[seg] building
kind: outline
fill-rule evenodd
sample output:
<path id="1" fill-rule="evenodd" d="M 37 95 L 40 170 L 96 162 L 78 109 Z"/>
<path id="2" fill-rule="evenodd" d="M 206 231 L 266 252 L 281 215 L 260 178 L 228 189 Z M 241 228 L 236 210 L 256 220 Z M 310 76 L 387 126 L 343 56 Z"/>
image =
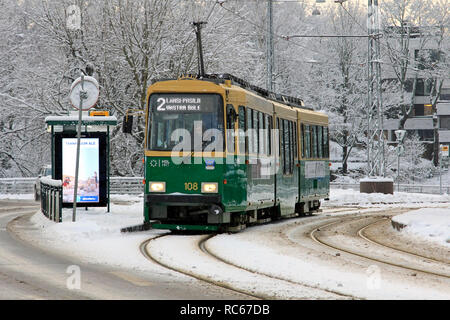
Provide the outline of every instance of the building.
<path id="1" fill-rule="evenodd" d="M 440 96 L 436 106 L 437 111 L 438 129 L 439 134 L 438 138 L 440 144 L 445 144 L 450 145 L 450 80 L 446 79 L 443 84 Z"/>
<path id="2" fill-rule="evenodd" d="M 432 104 L 438 93 L 433 88 L 433 81 L 431 77 L 433 65 L 441 59 L 443 55 L 441 51 L 439 41 L 441 36 L 438 29 L 418 27 L 408 27 L 411 29 L 396 27 L 389 27 L 386 31 L 388 41 L 394 50 L 401 51 L 399 47 L 401 43 L 406 44 L 409 50 L 409 66 L 406 73 L 406 91 L 403 95 L 403 101 L 401 101 L 399 92 L 383 92 L 383 104 L 389 115 L 389 108 L 395 111 L 390 116 L 383 119 L 383 126 L 387 139 L 392 142 L 396 140 L 395 130 L 399 129 L 400 119 L 394 118 L 400 104 L 408 105 L 413 104 L 413 108 L 409 118 L 405 121 L 404 128 L 409 134 L 416 133 L 422 141 L 428 143 L 426 157 L 431 159 L 435 140 L 435 129 L 439 127 L 439 142 L 450 141 L 450 79 L 444 80 L 439 100 L 434 111 Z M 383 83 L 391 82 L 395 83 L 397 76 L 391 63 L 383 63 L 382 68 Z M 405 40 L 405 29 L 409 34 L 409 38 Z M 414 89 L 414 79 L 418 76 L 416 84 Z"/>

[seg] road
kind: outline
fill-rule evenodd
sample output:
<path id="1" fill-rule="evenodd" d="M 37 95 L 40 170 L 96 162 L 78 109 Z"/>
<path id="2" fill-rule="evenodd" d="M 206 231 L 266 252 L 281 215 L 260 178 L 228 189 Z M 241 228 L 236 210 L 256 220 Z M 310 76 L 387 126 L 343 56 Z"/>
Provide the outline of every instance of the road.
<path id="1" fill-rule="evenodd" d="M 209 299 L 247 299 L 246 296 L 187 277 L 165 272 L 156 272 L 151 274 L 108 266 L 85 263 L 38 248 L 17 238 L 13 230 L 32 231 L 33 227 L 28 221 L 29 216 L 39 208 L 37 202 L 22 200 L 1 200 L 0 208 L 0 299 L 46 299 L 53 300 L 68 299 L 72 300 L 87 299 L 149 299 L 153 300 L 182 299 L 204 300 Z"/>
<path id="2" fill-rule="evenodd" d="M 282 220 L 265 225 L 251 227 L 243 232 L 233 234 L 176 236 L 169 234 L 150 239 L 145 246 L 148 257 L 169 269 L 179 272 L 264 299 L 376 299 L 410 300 L 415 299 L 449 299 L 450 269 L 448 262 L 448 249 L 400 234 L 390 226 L 390 217 L 413 210 L 412 208 L 383 206 L 370 208 L 353 207 L 324 209 L 322 213 L 313 216 Z"/>
<path id="3" fill-rule="evenodd" d="M 31 222 L 30 217 L 39 209 L 35 202 L 17 201 L 0 201 L 0 299 L 119 299 L 184 300 L 295 299 L 448 299 L 449 270 L 448 249 L 405 237 L 391 228 L 389 221 L 391 216 L 411 210 L 405 207 L 389 208 L 332 207 L 315 216 L 284 220 L 261 226 L 255 226 L 241 233 L 212 236 L 196 235 L 174 235 L 162 233 L 140 233 L 135 236 L 96 238 L 96 232 L 86 233 L 86 229 L 59 229 L 58 235 L 40 230 L 41 223 Z M 120 223 L 126 215 L 113 217 Z M 67 239 L 61 230 L 73 233 Z M 90 223 L 101 222 L 100 215 Z M 60 241 L 58 246 L 51 241 Z M 73 248 L 69 253 L 66 247 Z M 92 260 L 101 257 L 96 263 Z"/>

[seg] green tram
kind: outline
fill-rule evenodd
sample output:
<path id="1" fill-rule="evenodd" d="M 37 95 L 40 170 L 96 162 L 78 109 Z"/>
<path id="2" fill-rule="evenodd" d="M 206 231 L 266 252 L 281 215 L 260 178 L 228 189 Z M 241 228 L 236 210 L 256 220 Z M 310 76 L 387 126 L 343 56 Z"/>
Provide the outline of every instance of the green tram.
<path id="1" fill-rule="evenodd" d="M 144 223 L 158 229 L 211 231 L 216 232 L 236 232 L 249 225 L 286 217 L 298 216 L 320 210 L 320 200 L 329 198 L 329 143 L 328 116 L 304 107 L 300 99 L 270 93 L 231 75 L 207 75 L 201 79 L 189 78 L 156 81 L 149 86 L 147 93 L 145 159 Z"/>

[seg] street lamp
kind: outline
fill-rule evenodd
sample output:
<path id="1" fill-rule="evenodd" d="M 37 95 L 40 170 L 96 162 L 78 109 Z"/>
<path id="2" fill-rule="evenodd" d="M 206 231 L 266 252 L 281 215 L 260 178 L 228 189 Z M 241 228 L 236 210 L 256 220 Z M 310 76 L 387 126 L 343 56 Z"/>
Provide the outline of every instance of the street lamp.
<path id="1" fill-rule="evenodd" d="M 399 182 L 400 164 L 400 156 L 404 151 L 404 149 L 403 142 L 406 131 L 407 130 L 395 130 L 395 134 L 397 139 L 396 142 L 397 140 L 397 191 L 399 192 Z"/>

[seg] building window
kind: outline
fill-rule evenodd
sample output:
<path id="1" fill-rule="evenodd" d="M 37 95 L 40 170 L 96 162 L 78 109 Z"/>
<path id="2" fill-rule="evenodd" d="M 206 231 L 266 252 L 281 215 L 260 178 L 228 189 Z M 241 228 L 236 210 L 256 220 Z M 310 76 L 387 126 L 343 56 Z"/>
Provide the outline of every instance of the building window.
<path id="1" fill-rule="evenodd" d="M 441 91 L 440 95 L 439 100 L 445 100 L 443 101 L 450 100 L 450 88 L 442 88 Z"/>
<path id="2" fill-rule="evenodd" d="M 427 80 L 421 79 L 417 79 L 415 94 L 417 96 L 426 96 L 430 95 L 433 87 L 433 83 L 432 79 L 425 79 Z"/>
<path id="3" fill-rule="evenodd" d="M 434 131 L 431 129 L 426 130 L 418 129 L 417 132 L 420 138 L 420 140 L 425 141 L 432 141 L 434 138 Z"/>
<path id="4" fill-rule="evenodd" d="M 424 104 L 415 104 L 414 107 L 414 115 L 417 116 L 424 116 Z"/>
<path id="5" fill-rule="evenodd" d="M 450 129 L 450 116 L 441 116 L 439 117 L 440 119 L 440 123 L 439 128 L 444 129 Z"/>

